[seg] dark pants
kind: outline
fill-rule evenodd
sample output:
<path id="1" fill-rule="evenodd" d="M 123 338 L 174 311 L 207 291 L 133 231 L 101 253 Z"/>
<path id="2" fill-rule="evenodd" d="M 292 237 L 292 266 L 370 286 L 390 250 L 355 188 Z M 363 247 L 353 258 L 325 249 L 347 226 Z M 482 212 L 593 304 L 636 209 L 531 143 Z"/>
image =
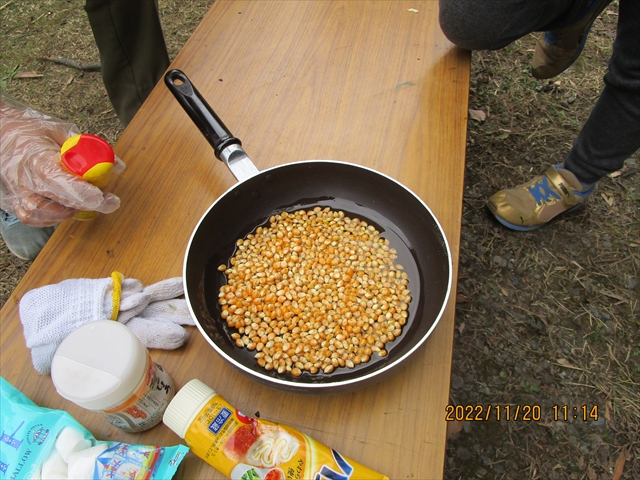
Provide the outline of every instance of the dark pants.
<path id="1" fill-rule="evenodd" d="M 609 70 L 604 77 L 605 86 L 597 102 L 565 160 L 565 167 L 574 173 L 583 184 L 594 183 L 607 174 L 622 168 L 624 160 L 640 148 L 640 33 L 640 0 L 620 0 L 617 32 L 609 65 Z M 498 49 L 534 31 L 556 30 L 573 23 L 593 0 L 440 0 L 440 25 L 448 39 L 462 48 L 473 50 Z"/>
<path id="2" fill-rule="evenodd" d="M 163 74 L 170 63 L 160 22 L 156 0 L 86 0 L 85 7 L 100 55 L 102 75 L 106 91 L 118 117 L 124 126 L 128 124 Z"/>

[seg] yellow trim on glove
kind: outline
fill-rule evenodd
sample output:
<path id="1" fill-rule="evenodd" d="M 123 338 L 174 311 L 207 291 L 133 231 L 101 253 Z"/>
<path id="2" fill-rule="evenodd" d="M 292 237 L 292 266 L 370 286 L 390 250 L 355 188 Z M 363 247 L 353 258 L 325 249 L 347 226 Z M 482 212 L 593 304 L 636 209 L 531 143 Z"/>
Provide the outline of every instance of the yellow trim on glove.
<path id="1" fill-rule="evenodd" d="M 110 275 L 113 280 L 112 303 L 113 304 L 112 309 L 111 316 L 111 320 L 116 321 L 118 316 L 120 305 L 122 289 L 123 275 L 119 272 L 115 271 Z"/>

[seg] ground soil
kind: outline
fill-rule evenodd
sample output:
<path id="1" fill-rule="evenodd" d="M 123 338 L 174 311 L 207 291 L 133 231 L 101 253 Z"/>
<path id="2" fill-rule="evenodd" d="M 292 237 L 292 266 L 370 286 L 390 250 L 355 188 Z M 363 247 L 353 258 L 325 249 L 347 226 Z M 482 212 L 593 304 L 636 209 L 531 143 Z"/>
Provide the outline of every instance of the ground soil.
<path id="1" fill-rule="evenodd" d="M 640 276 L 639 181 L 640 161 L 637 153 L 626 161 L 624 168 L 602 179 L 584 207 L 531 233 L 520 233 L 504 229 L 487 213 L 486 200 L 494 191 L 521 183 L 563 159 L 599 94 L 615 34 L 617 7 L 615 0 L 595 23 L 582 56 L 568 71 L 550 81 L 533 80 L 528 69 L 536 36 L 528 36 L 498 52 L 474 52 L 472 62 L 466 172 L 451 395 L 452 419 L 447 447 L 445 479 L 640 479 L 640 340 L 638 280 Z M 98 72 L 84 72 L 42 59 L 56 55 L 87 63 L 99 61 L 97 51 L 80 0 L 46 0 L 34 3 L 15 0 L 0 5 L 0 87 L 8 94 L 39 109 L 76 123 L 81 131 L 97 134 L 114 143 L 122 131 L 108 100 Z M 174 57 L 213 1 L 209 0 L 160 0 L 161 16 L 170 54 Z M 0 305 L 5 302 L 30 264 L 14 258 L 0 241 Z M 496 420 L 497 406 L 502 418 Z"/>

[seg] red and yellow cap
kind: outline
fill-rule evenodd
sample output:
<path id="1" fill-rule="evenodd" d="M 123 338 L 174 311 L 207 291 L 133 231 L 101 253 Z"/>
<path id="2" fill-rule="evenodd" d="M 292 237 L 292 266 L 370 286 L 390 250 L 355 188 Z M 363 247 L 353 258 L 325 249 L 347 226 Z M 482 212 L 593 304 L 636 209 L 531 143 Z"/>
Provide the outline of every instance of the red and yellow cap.
<path id="1" fill-rule="evenodd" d="M 65 168 L 71 173 L 86 180 L 99 188 L 103 188 L 109 181 L 111 170 L 114 164 L 115 156 L 113 149 L 107 141 L 95 135 L 89 134 L 78 134 L 66 140 L 61 149 L 61 161 Z"/>

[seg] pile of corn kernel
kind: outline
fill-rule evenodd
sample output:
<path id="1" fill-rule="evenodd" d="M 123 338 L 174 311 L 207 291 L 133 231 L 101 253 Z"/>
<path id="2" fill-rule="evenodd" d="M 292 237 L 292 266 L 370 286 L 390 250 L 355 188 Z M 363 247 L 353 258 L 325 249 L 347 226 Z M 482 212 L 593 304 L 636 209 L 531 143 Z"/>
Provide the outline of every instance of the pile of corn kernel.
<path id="1" fill-rule="evenodd" d="M 303 371 L 331 373 L 338 367 L 353 368 L 357 365 L 368 362 L 374 354 L 383 357 L 387 355 L 387 344 L 400 336 L 408 318 L 408 307 L 411 300 L 408 277 L 402 266 L 394 263 L 397 253 L 373 226 L 362 220 L 345 216 L 344 212 L 319 207 L 309 210 L 303 210 L 271 216 L 269 227 L 258 227 L 255 232 L 236 242 L 236 251 L 228 266 L 222 265 L 218 268 L 225 273 L 228 283 L 220 288 L 218 301 L 221 307 L 221 316 L 234 331 L 232 336 L 237 346 L 253 351 L 258 364 L 266 369 L 299 377 Z"/>

